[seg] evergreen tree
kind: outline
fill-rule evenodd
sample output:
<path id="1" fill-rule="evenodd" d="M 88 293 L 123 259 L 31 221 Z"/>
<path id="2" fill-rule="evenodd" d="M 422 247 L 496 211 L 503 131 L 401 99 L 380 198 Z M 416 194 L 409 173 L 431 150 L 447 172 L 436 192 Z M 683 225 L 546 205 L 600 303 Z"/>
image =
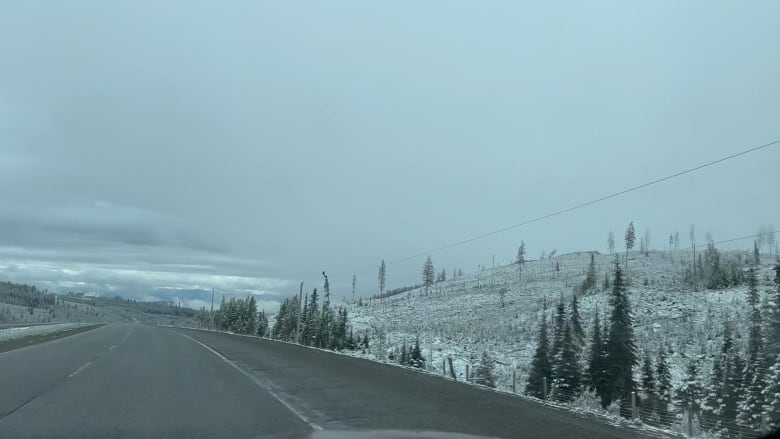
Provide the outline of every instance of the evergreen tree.
<path id="1" fill-rule="evenodd" d="M 652 362 L 648 352 L 645 353 L 642 369 L 642 390 L 641 407 L 643 408 L 641 415 L 644 422 L 653 425 L 657 424 L 657 415 L 656 411 L 658 404 L 655 376 Z"/>
<path id="2" fill-rule="evenodd" d="M 609 398 L 605 374 L 605 345 L 598 316 L 595 317 L 591 340 L 590 353 L 587 369 L 587 375 L 589 388 L 594 391 L 599 398 L 604 408 L 609 404 L 608 400 Z"/>
<path id="3" fill-rule="evenodd" d="M 555 384 L 554 397 L 556 401 L 567 403 L 572 401 L 579 395 L 581 383 L 580 369 L 575 344 L 570 325 L 564 324 L 561 347 L 560 353 L 554 367 L 553 374 L 553 380 Z"/>
<path id="4" fill-rule="evenodd" d="M 405 340 L 404 340 L 402 345 L 400 357 L 400 364 L 403 365 L 407 365 L 409 361 L 406 344 Z"/>
<path id="5" fill-rule="evenodd" d="M 636 390 L 636 384 L 633 378 L 633 367 L 637 365 L 636 348 L 634 343 L 633 320 L 622 272 L 619 264 L 616 260 L 611 301 L 612 311 L 606 349 L 607 381 L 611 388 L 610 396 L 611 401 L 620 400 L 620 414 L 625 417 L 631 417 L 631 394 Z"/>
<path id="6" fill-rule="evenodd" d="M 775 357 L 774 364 L 768 369 L 767 380 L 766 378 L 767 385 L 764 390 L 763 393 L 766 403 L 765 411 L 769 414 L 768 426 L 774 430 L 780 429 L 780 355 Z"/>
<path id="7" fill-rule="evenodd" d="M 381 298 L 383 298 L 385 288 L 386 284 L 386 264 L 383 258 L 380 265 L 378 274 L 379 296 Z"/>
<path id="8" fill-rule="evenodd" d="M 760 253 L 759 249 L 758 242 L 754 242 L 753 261 L 753 265 L 757 267 L 760 266 Z"/>
<path id="9" fill-rule="evenodd" d="M 626 259 L 626 269 L 627 271 L 628 256 L 628 252 L 633 249 L 635 242 L 636 237 L 635 234 L 635 229 L 632 221 L 631 221 L 625 233 L 625 237 Z"/>
<path id="10" fill-rule="evenodd" d="M 767 348 L 768 358 L 774 360 L 780 353 L 780 257 L 778 257 L 774 266 L 773 265 L 775 288 L 774 292 L 769 301 L 769 307 L 767 319 Z"/>
<path id="11" fill-rule="evenodd" d="M 542 315 L 536 349 L 531 365 L 528 381 L 525 390 L 526 394 L 540 399 L 544 399 L 544 380 L 546 379 L 548 384 L 552 382 L 552 365 L 550 359 L 546 311 L 546 306 L 542 313 Z"/>
<path id="12" fill-rule="evenodd" d="M 689 364 L 687 369 L 686 376 L 681 387 L 677 390 L 677 403 L 687 414 L 695 419 L 699 417 L 701 411 L 704 388 L 700 381 L 700 375 L 697 363 L 694 359 Z"/>
<path id="13" fill-rule="evenodd" d="M 312 345 L 316 343 L 318 339 L 319 325 L 319 309 L 317 288 L 314 288 L 309 298 L 309 302 L 307 308 L 308 313 L 305 320 L 301 342 L 305 345 Z"/>
<path id="14" fill-rule="evenodd" d="M 525 257 L 526 251 L 524 243 L 524 241 L 521 241 L 521 243 L 518 249 L 516 262 L 520 268 L 522 268 L 525 262 Z"/>
<path id="15" fill-rule="evenodd" d="M 268 320 L 264 310 L 260 312 L 258 319 L 257 332 L 258 336 L 264 337 L 268 335 Z"/>
<path id="16" fill-rule="evenodd" d="M 718 419 L 708 427 L 713 431 L 719 431 L 724 434 L 732 436 L 736 434 L 735 428 L 739 410 L 739 402 L 742 397 L 742 389 L 744 362 L 740 356 L 734 341 L 734 334 L 731 326 L 728 322 L 724 328 L 723 343 L 719 360 L 722 378 L 719 382 L 713 381 L 713 389 L 709 393 L 715 393 L 714 398 L 718 403 L 713 414 Z"/>
<path id="17" fill-rule="evenodd" d="M 439 274 L 437 278 L 437 282 L 442 282 L 446 281 L 446 272 L 444 268 L 443 268 L 441 272 Z"/>
<path id="18" fill-rule="evenodd" d="M 352 329 L 350 328 L 349 334 L 344 344 L 344 348 L 348 350 L 353 351 L 356 349 L 356 345 L 355 340 Z"/>
<path id="19" fill-rule="evenodd" d="M 409 361 L 409 365 L 418 368 L 424 368 L 424 359 L 422 355 L 419 343 L 419 336 L 417 336 L 414 347 L 412 348 Z"/>
<path id="20" fill-rule="evenodd" d="M 716 357 L 713 361 L 713 368 L 709 383 L 705 389 L 705 397 L 703 401 L 701 419 L 701 424 L 707 430 L 711 432 L 718 432 L 721 427 L 720 418 L 721 407 L 723 400 L 724 373 L 721 361 L 721 357 Z"/>
<path id="21" fill-rule="evenodd" d="M 435 280 L 435 272 L 433 263 L 432 258 L 428 256 L 423 267 L 422 275 L 423 277 L 423 284 L 425 288 L 426 294 L 428 293 Z"/>
<path id="22" fill-rule="evenodd" d="M 565 307 L 562 296 L 558 304 L 554 322 L 553 339 L 553 343 L 550 357 L 553 364 L 553 369 L 557 368 L 557 366 L 560 360 L 560 354 L 562 350 L 563 342 L 564 328 L 567 324 Z"/>
<path id="23" fill-rule="evenodd" d="M 593 252 L 590 255 L 590 262 L 587 274 L 585 279 L 582 285 L 583 292 L 587 293 L 592 289 L 596 287 L 597 279 L 596 274 L 595 258 Z"/>
<path id="24" fill-rule="evenodd" d="M 356 274 L 353 273 L 352 282 L 352 299 L 354 303 L 356 292 Z"/>
<path id="25" fill-rule="evenodd" d="M 246 330 L 245 334 L 255 334 L 257 331 L 257 303 L 254 296 L 250 296 L 248 303 L 246 320 L 247 320 Z"/>
<path id="26" fill-rule="evenodd" d="M 764 403 L 762 392 L 766 386 L 765 379 L 767 371 L 763 348 L 762 322 L 759 307 L 758 281 L 755 268 L 751 267 L 748 271 L 748 303 L 750 307 L 750 322 L 746 363 L 743 379 L 744 389 L 740 403 L 738 419 L 739 423 L 755 431 L 760 431 L 760 418 Z"/>
<path id="27" fill-rule="evenodd" d="M 479 384 L 489 387 L 494 388 L 496 387 L 494 372 L 494 360 L 489 356 L 487 351 L 483 351 L 480 363 L 476 369 L 474 375 L 475 381 Z"/>
<path id="28" fill-rule="evenodd" d="M 578 298 L 574 294 L 570 306 L 570 316 L 569 323 L 571 327 L 576 350 L 578 355 L 585 341 L 585 333 L 582 324 L 582 319 L 579 312 Z"/>
<path id="29" fill-rule="evenodd" d="M 671 374 L 666 359 L 665 353 L 662 348 L 659 352 L 656 364 L 656 383 L 657 405 L 655 411 L 657 415 L 659 425 L 663 427 L 667 427 L 672 424 L 673 416 L 670 412 L 669 407 L 672 402 L 672 393 Z"/>
<path id="30" fill-rule="evenodd" d="M 615 240 L 613 232 L 610 229 L 607 240 L 608 247 L 610 254 L 613 254 L 615 246 Z"/>

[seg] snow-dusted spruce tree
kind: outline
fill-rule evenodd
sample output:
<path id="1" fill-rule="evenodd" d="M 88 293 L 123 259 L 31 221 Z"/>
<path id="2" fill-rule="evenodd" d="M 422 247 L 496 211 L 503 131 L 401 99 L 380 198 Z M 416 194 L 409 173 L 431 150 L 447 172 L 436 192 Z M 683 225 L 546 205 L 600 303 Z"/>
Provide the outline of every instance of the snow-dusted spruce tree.
<path id="1" fill-rule="evenodd" d="M 263 337 L 268 335 L 269 324 L 267 316 L 264 310 L 261 310 L 258 317 L 257 335 Z"/>
<path id="2" fill-rule="evenodd" d="M 593 330 L 591 337 L 589 358 L 586 373 L 589 389 L 595 392 L 599 399 L 603 408 L 606 408 L 609 403 L 609 395 L 607 389 L 605 370 L 606 366 L 605 352 L 606 346 L 605 341 L 602 335 L 601 325 L 597 314 L 594 320 Z"/>
<path id="3" fill-rule="evenodd" d="M 739 406 L 738 423 L 750 430 L 760 432 L 761 414 L 763 410 L 764 400 L 762 392 L 766 386 L 765 380 L 768 366 L 763 345 L 762 321 L 759 306 L 758 280 L 755 267 L 751 267 L 748 271 L 748 303 L 750 307 L 750 315 L 748 341 L 745 369 L 743 375 L 744 390 Z"/>
<path id="4" fill-rule="evenodd" d="M 626 272 L 628 269 L 627 265 L 628 263 L 628 255 L 629 251 L 633 249 L 635 242 L 636 238 L 634 225 L 632 220 L 625 233 L 625 237 L 626 259 L 625 263 L 626 265 Z"/>
<path id="5" fill-rule="evenodd" d="M 596 287 L 597 280 L 596 275 L 596 271 L 594 253 L 590 253 L 590 262 L 585 280 L 583 281 L 582 288 L 582 292 L 586 294 Z"/>
<path id="6" fill-rule="evenodd" d="M 637 387 L 633 377 L 633 367 L 638 364 L 634 339 L 633 319 L 620 264 L 616 260 L 615 265 L 611 302 L 612 310 L 610 321 L 610 327 L 606 345 L 606 358 L 607 384 L 609 388 L 610 401 L 620 401 L 620 414 L 625 417 L 631 417 L 631 395 Z"/>
<path id="7" fill-rule="evenodd" d="M 701 376 L 697 362 L 697 360 L 691 360 L 688 365 L 685 378 L 681 386 L 677 391 L 676 398 L 676 404 L 686 413 L 686 418 L 693 422 L 699 418 L 703 401 L 704 387 L 701 381 Z"/>
<path id="8" fill-rule="evenodd" d="M 767 351 L 769 359 L 774 360 L 780 353 L 780 256 L 777 256 L 776 264 L 773 266 L 774 276 L 775 288 L 768 301 L 767 324 Z"/>
<path id="9" fill-rule="evenodd" d="M 579 304 L 577 296 L 574 294 L 570 306 L 570 317 L 569 322 L 571 326 L 573 338 L 576 344 L 577 355 L 578 353 L 578 356 L 585 341 L 585 335 L 582 323 L 582 319 L 579 310 Z"/>
<path id="10" fill-rule="evenodd" d="M 496 383 L 494 369 L 494 360 L 489 355 L 487 351 L 483 351 L 482 357 L 474 375 L 475 381 L 479 384 L 494 388 L 496 387 Z"/>
<path id="11" fill-rule="evenodd" d="M 734 340 L 734 333 L 731 325 L 727 322 L 724 327 L 721 353 L 713 363 L 713 371 L 710 377 L 702 407 L 702 427 L 710 432 L 717 433 L 727 436 L 734 436 L 737 432 L 737 418 L 742 391 L 743 371 L 745 363 L 741 358 Z"/>
<path id="12" fill-rule="evenodd" d="M 379 295 L 380 299 L 383 299 L 386 282 L 386 264 L 383 258 L 379 267 L 377 281 L 378 279 Z"/>
<path id="13" fill-rule="evenodd" d="M 646 350 L 642 367 L 642 389 L 640 404 L 641 409 L 640 414 L 643 422 L 652 425 L 658 425 L 656 410 L 658 406 L 658 400 L 654 368 L 649 354 Z"/>
<path id="14" fill-rule="evenodd" d="M 562 296 L 556 308 L 556 314 L 554 319 L 553 338 L 553 342 L 550 357 L 554 369 L 556 368 L 559 360 L 561 350 L 562 350 L 564 328 L 567 321 L 565 307 Z"/>
<path id="15" fill-rule="evenodd" d="M 561 348 L 554 365 L 553 374 L 553 380 L 555 384 L 553 395 L 554 399 L 559 402 L 568 403 L 574 400 L 580 393 L 581 380 L 580 367 L 577 354 L 576 342 L 573 336 L 570 324 L 564 324 L 563 333 L 561 340 Z"/>
<path id="16" fill-rule="evenodd" d="M 527 395 L 542 399 L 545 397 L 544 388 L 544 380 L 547 380 L 548 386 L 552 381 L 552 365 L 550 359 L 550 348 L 548 334 L 546 311 L 546 304 L 542 312 L 542 316 L 539 328 L 536 350 L 532 360 L 528 381 L 525 390 Z"/>
<path id="17" fill-rule="evenodd" d="M 428 256 L 424 264 L 422 272 L 423 284 L 427 295 L 435 280 L 435 272 L 433 263 L 432 258 Z"/>
<path id="18" fill-rule="evenodd" d="M 775 359 L 774 364 L 769 368 L 767 376 L 767 385 L 763 392 L 763 396 L 766 402 L 766 410 L 769 415 L 769 428 L 776 429 L 780 428 L 780 354 Z"/>
<path id="19" fill-rule="evenodd" d="M 419 368 L 423 368 L 425 360 L 422 355 L 419 343 L 419 334 L 416 339 L 414 347 L 413 347 L 409 356 L 409 365 L 415 367 Z"/>
<path id="20" fill-rule="evenodd" d="M 657 415 L 659 425 L 663 427 L 670 426 L 674 418 L 670 410 L 670 406 L 672 403 L 672 394 L 671 373 L 666 358 L 665 350 L 660 348 L 656 362 L 656 390 L 658 399 L 655 411 Z"/>
<path id="21" fill-rule="evenodd" d="M 613 254 L 615 246 L 615 241 L 614 234 L 610 229 L 607 240 L 608 249 L 611 255 L 612 254 Z"/>

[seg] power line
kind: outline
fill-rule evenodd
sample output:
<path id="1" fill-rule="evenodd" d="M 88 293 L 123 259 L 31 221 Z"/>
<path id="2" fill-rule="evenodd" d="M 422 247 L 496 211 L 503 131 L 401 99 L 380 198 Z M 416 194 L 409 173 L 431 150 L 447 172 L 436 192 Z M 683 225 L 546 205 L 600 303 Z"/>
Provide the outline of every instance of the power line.
<path id="1" fill-rule="evenodd" d="M 780 139 L 758 146 L 712 161 L 642 184 L 638 185 L 592 200 L 540 216 L 512 225 L 493 231 L 482 234 L 423 252 L 389 261 L 387 265 L 394 264 L 402 262 L 441 251 L 495 235 L 517 228 L 557 216 L 613 198 L 632 192 L 694 172 L 735 158 L 767 148 L 775 145 L 780 144 Z M 361 272 L 372 268 L 363 268 Z"/>

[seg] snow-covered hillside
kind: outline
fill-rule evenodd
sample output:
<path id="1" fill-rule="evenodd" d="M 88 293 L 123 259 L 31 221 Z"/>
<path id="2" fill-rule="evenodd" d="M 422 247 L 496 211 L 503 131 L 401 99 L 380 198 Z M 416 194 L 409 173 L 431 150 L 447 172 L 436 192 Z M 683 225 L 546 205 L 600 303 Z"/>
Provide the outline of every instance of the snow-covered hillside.
<path id="1" fill-rule="evenodd" d="M 550 320 L 561 297 L 568 305 L 576 287 L 585 279 L 592 252 L 581 252 L 525 263 L 521 273 L 517 264 L 490 269 L 435 284 L 427 295 L 422 288 L 381 300 L 373 300 L 350 306 L 351 322 L 358 333 L 366 332 L 375 338 L 369 356 L 383 360 L 398 353 L 403 344 L 411 346 L 418 337 L 427 368 L 441 373 L 443 359 L 451 357 L 459 380 L 465 377 L 467 364 L 474 371 L 484 351 L 496 361 L 497 388 L 511 392 L 513 371 L 516 375 L 518 393 L 525 385 L 535 348 L 541 318 Z M 640 360 L 647 351 L 653 358 L 661 348 L 668 351 L 674 387 L 681 385 L 689 358 L 701 358 L 704 377 L 710 373 L 712 355 L 719 351 L 726 322 L 736 326 L 738 345 L 745 346 L 749 309 L 746 305 L 747 287 L 693 291 L 684 281 L 691 252 L 650 251 L 647 255 L 632 251 L 628 257 L 629 296 L 634 317 L 636 340 Z M 615 256 L 595 253 L 597 288 L 580 297 L 579 307 L 586 333 L 590 333 L 596 315 L 603 321 L 609 314 L 609 290 L 604 289 L 604 277 L 611 277 Z M 771 269 L 774 258 L 764 254 L 759 271 L 759 290 L 765 303 L 768 290 L 773 289 Z M 732 251 L 721 254 L 724 260 L 734 261 L 736 267 L 745 268 L 752 253 Z M 621 253 L 621 264 L 625 267 L 625 254 Z"/>

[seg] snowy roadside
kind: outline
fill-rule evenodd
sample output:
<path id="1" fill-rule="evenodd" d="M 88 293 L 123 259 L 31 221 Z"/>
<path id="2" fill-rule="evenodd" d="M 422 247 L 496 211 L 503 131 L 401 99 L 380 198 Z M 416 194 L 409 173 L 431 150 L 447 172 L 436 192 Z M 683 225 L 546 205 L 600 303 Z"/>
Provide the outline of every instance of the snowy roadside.
<path id="1" fill-rule="evenodd" d="M 689 436 L 675 431 L 663 429 L 628 420 L 617 415 L 608 414 L 601 410 L 592 409 L 557 403 L 552 401 L 545 401 L 507 390 L 493 388 L 460 379 L 453 379 L 434 368 L 430 369 L 419 368 L 403 365 L 396 362 L 385 360 L 380 360 L 372 353 L 359 350 L 351 351 L 335 351 L 271 338 L 211 329 L 166 325 L 157 326 L 220 333 L 249 338 L 256 338 L 278 343 L 288 344 L 325 352 L 332 354 L 351 357 L 389 366 L 401 368 L 424 374 L 440 379 L 457 382 L 464 385 L 468 385 L 484 391 L 509 395 L 546 406 L 551 409 L 568 412 L 578 417 L 596 420 L 605 424 L 640 432 L 649 436 L 666 439 L 673 438 L 688 438 Z"/>
<path id="2" fill-rule="evenodd" d="M 16 327 L 4 329 L 0 329 L 0 343 L 29 336 L 36 336 L 49 334 L 68 330 L 81 327 L 95 325 L 91 323 L 63 323 L 61 324 L 26 326 Z"/>

